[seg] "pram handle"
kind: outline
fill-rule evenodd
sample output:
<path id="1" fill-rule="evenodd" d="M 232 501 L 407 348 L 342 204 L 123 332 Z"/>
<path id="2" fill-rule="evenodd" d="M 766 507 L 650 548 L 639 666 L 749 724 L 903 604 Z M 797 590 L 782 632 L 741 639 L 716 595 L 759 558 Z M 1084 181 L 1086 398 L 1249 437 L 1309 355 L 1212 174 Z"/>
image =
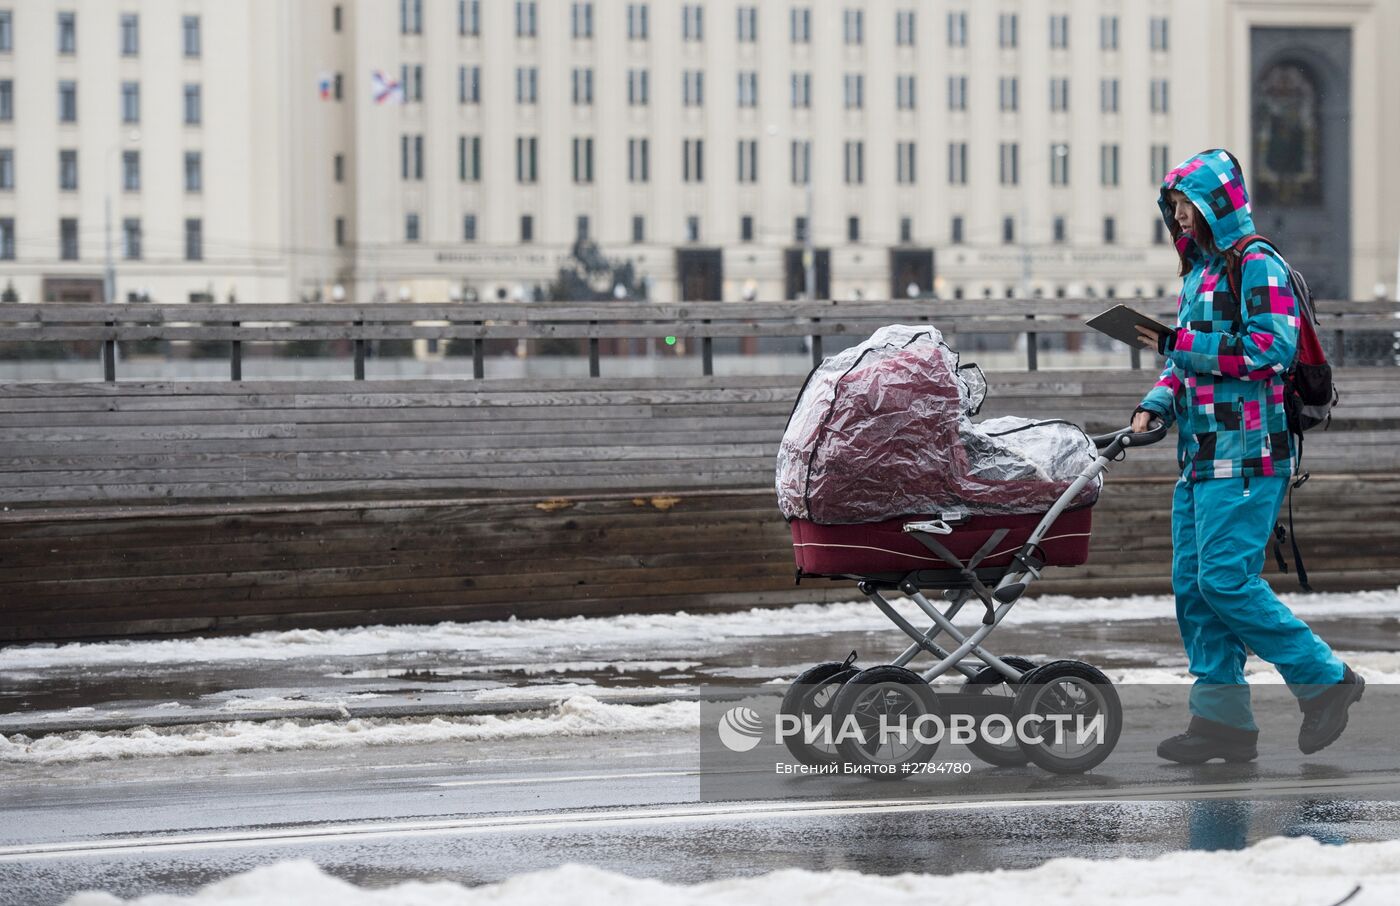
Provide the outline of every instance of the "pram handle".
<path id="1" fill-rule="evenodd" d="M 1162 419 L 1154 417 L 1149 424 L 1149 431 L 1135 434 L 1130 426 L 1108 434 L 1092 437 L 1095 447 L 1106 455 L 1112 458 L 1125 448 L 1151 445 L 1163 439 L 1168 431 L 1168 427 Z"/>

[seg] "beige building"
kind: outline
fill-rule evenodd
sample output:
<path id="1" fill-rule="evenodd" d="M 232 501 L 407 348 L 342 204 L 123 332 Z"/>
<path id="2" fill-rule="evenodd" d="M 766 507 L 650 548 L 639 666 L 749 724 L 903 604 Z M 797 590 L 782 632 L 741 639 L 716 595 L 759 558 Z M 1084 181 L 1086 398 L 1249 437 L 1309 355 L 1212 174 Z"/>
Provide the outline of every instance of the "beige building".
<path id="1" fill-rule="evenodd" d="M 802 234 L 810 221 L 818 293 L 839 298 L 890 296 L 1132 295 L 1174 286 L 1174 256 L 1160 234 L 1153 199 L 1163 170 L 1196 150 L 1225 145 L 1242 157 L 1265 232 L 1279 235 L 1335 293 L 1368 298 L 1378 282 L 1394 287 L 1400 220 L 1400 173 L 1385 150 L 1400 147 L 1400 97 L 1379 87 L 1400 84 L 1400 4 L 1383 0 L 723 0 L 0 0 L 0 286 L 24 299 L 102 299 L 106 237 L 111 236 L 117 299 L 222 300 L 523 298 L 551 280 L 581 234 L 647 277 L 650 298 L 789 298 L 805 288 Z"/>

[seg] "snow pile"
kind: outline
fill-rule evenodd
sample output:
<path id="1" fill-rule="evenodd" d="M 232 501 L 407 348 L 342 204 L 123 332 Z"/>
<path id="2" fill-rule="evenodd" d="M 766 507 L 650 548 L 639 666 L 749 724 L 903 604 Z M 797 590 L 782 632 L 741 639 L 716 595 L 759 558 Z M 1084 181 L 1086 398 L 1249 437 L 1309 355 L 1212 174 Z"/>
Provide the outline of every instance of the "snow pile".
<path id="1" fill-rule="evenodd" d="M 1055 859 L 1031 870 L 974 872 L 943 876 L 915 874 L 875 876 L 849 871 L 818 872 L 786 870 L 755 878 L 734 878 L 687 887 L 632 877 L 578 864 L 522 875 L 497 884 L 468 888 L 449 882 L 412 882 L 370 891 L 324 874 L 310 861 L 287 862 L 258 869 L 217 882 L 188 897 L 156 895 L 129 902 L 137 906 L 288 906 L 319 902 L 348 906 L 520 906 L 564 900 L 576 906 L 617 906 L 664 903 L 680 906 L 739 906 L 786 902 L 831 906 L 856 902 L 878 902 L 892 906 L 961 902 L 1034 902 L 1039 906 L 1108 906 L 1130 901 L 1138 906 L 1175 906 L 1182 903 L 1268 903 L 1272 906 L 1323 906 L 1340 902 L 1359 885 L 1361 889 L 1348 906 L 1380 906 L 1400 902 L 1400 841 L 1325 846 L 1310 838 L 1270 838 L 1244 851 L 1176 852 L 1153 859 Z M 114 906 L 124 902 L 106 893 L 81 893 L 70 899 L 65 906 Z"/>
<path id="2" fill-rule="evenodd" d="M 0 763 L 52 764 L 152 756 L 194 755 L 417 744 L 455 741 L 478 742 L 540 737 L 582 736 L 651 731 L 695 730 L 699 722 L 699 702 L 681 701 L 643 706 L 600 702 L 590 697 L 575 695 L 545 711 L 506 716 L 478 715 L 451 718 L 355 719 L 340 722 L 281 720 L 259 723 L 244 721 L 200 724 L 168 728 L 139 727 L 130 730 L 101 732 L 79 731 L 32 738 L 19 734 L 0 738 Z"/>
<path id="3" fill-rule="evenodd" d="M 350 657 L 406 652 L 496 652 L 543 649 L 569 652 L 587 648 L 614 650 L 652 649 L 669 645 L 693 647 L 697 639 L 709 642 L 731 638 L 764 637 L 844 631 L 889 631 L 890 625 L 870 603 L 862 601 L 827 605 L 800 605 L 784 609 L 760 608 L 742 612 L 699 615 L 684 613 L 438 624 L 426 626 L 375 626 L 338 630 L 304 630 L 258 633 L 250 636 L 21 646 L 0 649 L 0 673 L 63 666 L 146 666 L 167 664 Z M 1009 619 L 1018 623 L 1074 623 L 1175 618 L 1171 596 L 1135 596 L 1115 598 L 1077 598 L 1049 594 L 1017 604 Z M 1354 593 L 1282 594 L 1282 599 L 1302 618 L 1400 614 L 1400 589 Z M 910 602 L 896 602 L 905 615 L 921 623 L 925 619 Z M 970 621 L 981 612 L 969 607 Z"/>

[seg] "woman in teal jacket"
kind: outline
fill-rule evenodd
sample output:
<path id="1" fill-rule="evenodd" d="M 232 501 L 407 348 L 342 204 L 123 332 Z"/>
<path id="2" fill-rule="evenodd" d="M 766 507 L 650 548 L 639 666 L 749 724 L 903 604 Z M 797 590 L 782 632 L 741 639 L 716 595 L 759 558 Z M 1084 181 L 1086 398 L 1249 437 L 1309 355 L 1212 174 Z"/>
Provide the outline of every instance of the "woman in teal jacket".
<path id="1" fill-rule="evenodd" d="M 1167 357 L 1167 365 L 1134 414 L 1134 428 L 1142 432 L 1153 417 L 1178 424 L 1178 477 L 1173 498 L 1173 584 L 1179 628 L 1195 682 L 1190 697 L 1191 720 L 1187 732 L 1162 742 L 1158 755 L 1180 763 L 1201 763 L 1216 757 L 1245 762 L 1256 757 L 1258 730 L 1252 716 L 1243 665 L 1250 650 L 1276 666 L 1297 697 L 1304 715 L 1299 734 L 1299 749 L 1308 754 L 1331 744 L 1346 727 L 1348 707 L 1360 698 L 1365 683 L 1277 598 L 1260 574 L 1266 546 L 1292 473 L 1293 442 L 1286 423 L 1283 374 L 1293 361 L 1298 341 L 1298 311 L 1286 268 L 1266 244 L 1251 244 L 1241 252 L 1239 299 L 1230 289 L 1225 251 L 1255 230 L 1241 168 L 1231 153 L 1217 149 L 1195 155 L 1167 174 L 1157 200 L 1181 259 L 1177 327 L 1167 335 L 1143 334 L 1143 343 Z"/>

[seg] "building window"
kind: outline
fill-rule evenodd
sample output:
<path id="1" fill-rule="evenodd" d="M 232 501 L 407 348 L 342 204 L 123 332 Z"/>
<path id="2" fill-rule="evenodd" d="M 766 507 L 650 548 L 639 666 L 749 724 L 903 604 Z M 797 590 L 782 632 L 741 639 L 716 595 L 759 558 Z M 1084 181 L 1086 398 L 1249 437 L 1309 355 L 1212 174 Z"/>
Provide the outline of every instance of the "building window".
<path id="1" fill-rule="evenodd" d="M 572 101 L 575 106 L 591 106 L 593 102 L 593 70 L 589 68 L 574 68 L 572 72 Z"/>
<path id="2" fill-rule="evenodd" d="M 703 7 L 696 4 L 687 4 L 682 7 L 682 37 L 684 41 L 703 41 Z"/>
<path id="3" fill-rule="evenodd" d="M 333 178 L 336 183 L 344 183 L 344 155 L 338 153 L 333 156 Z"/>
<path id="4" fill-rule="evenodd" d="M 627 6 L 627 30 L 628 38 L 634 40 L 646 40 L 648 36 L 648 9 L 645 3 L 632 3 Z"/>
<path id="5" fill-rule="evenodd" d="M 1002 240 L 1004 244 L 1013 244 L 1015 241 L 1015 225 L 1014 218 L 1008 216 L 1003 218 L 1002 225 Z"/>
<path id="6" fill-rule="evenodd" d="M 699 70 L 688 70 L 683 73 L 683 105 L 689 107 L 703 106 L 704 72 Z"/>
<path id="7" fill-rule="evenodd" d="M 185 223 L 185 259 L 192 261 L 203 260 L 202 225 L 202 220 L 198 218 L 186 218 Z"/>
<path id="8" fill-rule="evenodd" d="M 639 214 L 632 217 L 632 242 L 637 243 L 645 242 L 645 218 Z"/>
<path id="9" fill-rule="evenodd" d="M 961 245 L 964 241 L 964 218 L 961 216 L 953 216 L 951 223 L 951 227 L 950 240 L 953 245 Z"/>
<path id="10" fill-rule="evenodd" d="M 948 177 L 950 185 L 967 185 L 967 171 L 968 145 L 964 142 L 949 143 L 949 160 Z"/>
<path id="11" fill-rule="evenodd" d="M 1168 92 L 1169 84 L 1166 79 L 1153 79 L 1150 86 L 1151 106 L 1152 112 L 1156 114 L 1165 114 L 1169 112 L 1169 96 Z"/>
<path id="12" fill-rule="evenodd" d="M 1068 45 L 1068 15 L 1057 14 L 1049 17 L 1049 40 L 1051 49 L 1066 49 Z"/>
<path id="13" fill-rule="evenodd" d="M 532 242 L 534 238 L 533 221 L 532 215 L 522 215 L 520 219 L 520 241 L 525 243 Z"/>
<path id="14" fill-rule="evenodd" d="M 699 242 L 701 237 L 700 226 L 700 217 L 692 215 L 687 217 L 686 224 L 686 238 L 688 242 Z"/>
<path id="15" fill-rule="evenodd" d="M 949 12 L 947 20 L 948 32 L 948 47 L 966 47 L 967 39 L 967 12 Z"/>
<path id="16" fill-rule="evenodd" d="M 78 159 L 76 150 L 59 150 L 59 188 L 63 191 L 76 191 L 78 187 Z"/>
<path id="17" fill-rule="evenodd" d="M 1101 149 L 1101 185 L 1106 186 L 1119 186 L 1119 144 L 1102 144 Z"/>
<path id="18" fill-rule="evenodd" d="M 201 86 L 197 83 L 184 85 L 184 103 L 183 108 L 185 125 L 200 125 L 202 121 L 202 97 Z"/>
<path id="19" fill-rule="evenodd" d="M 477 240 L 477 220 L 475 214 L 465 214 L 463 218 L 463 242 L 473 242 Z"/>
<path id="20" fill-rule="evenodd" d="M 912 218 L 907 216 L 899 218 L 899 242 L 907 244 L 912 242 Z"/>
<path id="21" fill-rule="evenodd" d="M 580 215 L 576 217 L 576 228 L 575 235 L 576 241 L 588 241 L 590 232 L 590 218 L 586 215 Z"/>
<path id="22" fill-rule="evenodd" d="M 896 14 L 896 42 L 898 46 L 907 46 L 911 47 L 915 45 L 915 12 L 911 10 L 898 10 Z"/>
<path id="23" fill-rule="evenodd" d="M 737 39 L 741 43 L 755 43 L 757 39 L 757 6 L 740 6 L 738 10 Z"/>
<path id="24" fill-rule="evenodd" d="M 571 34 L 574 39 L 593 39 L 593 2 L 573 2 L 571 9 Z"/>
<path id="25" fill-rule="evenodd" d="M 791 43 L 798 44 L 811 44 L 811 7 L 795 7 L 790 12 L 790 31 Z"/>
<path id="26" fill-rule="evenodd" d="M 343 28 L 343 9 L 340 4 L 336 4 L 332 10 L 332 27 L 334 33 L 341 33 Z"/>
<path id="27" fill-rule="evenodd" d="M 405 180 L 419 181 L 423 180 L 424 163 L 423 144 L 423 136 L 404 134 L 401 138 L 401 178 Z"/>
<path id="28" fill-rule="evenodd" d="M 1119 80 L 1115 78 L 1101 80 L 1101 112 L 1108 113 L 1117 113 L 1119 109 Z"/>
<path id="29" fill-rule="evenodd" d="M 141 188 L 140 152 L 135 150 L 124 150 L 122 154 L 123 192 L 139 192 Z"/>
<path id="30" fill-rule="evenodd" d="M 140 87 L 138 82 L 123 82 L 121 88 L 122 112 L 122 119 L 124 124 L 136 124 L 140 122 Z"/>
<path id="31" fill-rule="evenodd" d="M 76 53 L 76 31 L 75 22 L 76 14 L 72 12 L 58 12 L 57 17 L 57 50 L 59 54 L 70 55 Z"/>
<path id="32" fill-rule="evenodd" d="M 1069 186 L 1069 146 L 1065 143 L 1051 144 L 1049 157 L 1050 167 L 1050 181 L 1052 186 Z"/>
<path id="33" fill-rule="evenodd" d="M 420 238 L 420 226 L 419 215 L 416 213 L 407 213 L 405 217 L 405 242 L 417 242 Z"/>
<path id="34" fill-rule="evenodd" d="M 859 185 L 864 183 L 864 145 L 862 141 L 846 141 L 844 147 L 844 163 L 845 183 L 849 185 Z"/>
<path id="35" fill-rule="evenodd" d="M 202 151 L 186 151 L 184 157 L 184 188 L 186 193 L 202 193 Z"/>
<path id="36" fill-rule="evenodd" d="M 1064 77 L 1050 78 L 1050 107 L 1052 112 L 1067 112 L 1069 108 L 1069 79 Z"/>
<path id="37" fill-rule="evenodd" d="M 534 184 L 537 180 L 538 141 L 537 137 L 522 137 L 517 137 L 516 148 L 516 160 L 517 182 L 523 184 Z"/>
<path id="38" fill-rule="evenodd" d="M 1169 47 L 1169 19 L 1162 17 L 1152 17 L 1150 21 L 1150 48 L 1154 51 L 1167 51 Z"/>
<path id="39" fill-rule="evenodd" d="M 1019 181 L 1019 147 L 1017 143 L 1000 143 L 1000 184 L 1005 185 L 1017 185 Z"/>
<path id="40" fill-rule="evenodd" d="M 806 109 L 811 107 L 811 73 L 793 73 L 791 77 L 792 94 L 792 107 L 796 109 Z"/>
<path id="41" fill-rule="evenodd" d="M 422 0 L 400 0 L 400 33 L 406 35 L 422 35 Z"/>
<path id="42" fill-rule="evenodd" d="M 897 108 L 903 110 L 914 110 L 916 106 L 915 75 L 897 75 L 896 88 Z"/>
<path id="43" fill-rule="evenodd" d="M 1169 146 L 1164 144 L 1153 144 L 1151 148 L 1151 156 L 1150 175 L 1154 184 L 1159 183 L 1163 180 L 1170 168 Z"/>
<path id="44" fill-rule="evenodd" d="M 1154 219 L 1154 244 L 1165 245 L 1168 240 L 1168 233 L 1165 222 L 1159 217 Z M 1159 291 L 1158 295 L 1162 295 Z"/>
<path id="45" fill-rule="evenodd" d="M 13 51 L 13 28 L 12 15 L 11 10 L 0 10 L 0 53 L 9 53 Z"/>
<path id="46" fill-rule="evenodd" d="M 121 52 L 122 56 L 135 56 L 139 54 L 139 20 L 137 14 L 122 14 L 120 20 L 120 40 Z"/>
<path id="47" fill-rule="evenodd" d="M 628 73 L 628 103 L 632 106 L 646 106 L 649 102 L 649 82 L 648 69 L 631 69 Z"/>
<path id="48" fill-rule="evenodd" d="M 999 46 L 1004 49 L 1015 49 L 1018 44 L 1018 16 L 1014 13 L 1000 13 L 999 18 Z"/>
<path id="49" fill-rule="evenodd" d="M 122 224 L 122 255 L 125 260 L 140 260 L 142 256 L 142 240 L 141 221 L 136 218 L 125 218 Z"/>
<path id="50" fill-rule="evenodd" d="M 683 181 L 689 183 L 699 183 L 704 181 L 703 166 L 703 152 L 704 140 L 698 139 L 683 139 Z"/>
<path id="51" fill-rule="evenodd" d="M 13 190 L 15 186 L 15 175 L 14 148 L 0 148 L 0 190 Z"/>
<path id="52" fill-rule="evenodd" d="M 750 215 L 742 215 L 740 222 L 740 241 L 749 242 L 753 241 L 754 235 L 754 218 Z"/>
<path id="53" fill-rule="evenodd" d="M 59 122 L 64 123 L 75 123 L 77 119 L 77 86 L 75 82 L 69 81 L 63 81 L 58 84 L 59 102 Z"/>
<path id="54" fill-rule="evenodd" d="M 1105 217 L 1103 224 L 1103 240 L 1105 244 L 1114 244 L 1116 240 L 1115 237 L 1115 219 L 1112 217 Z"/>
<path id="55" fill-rule="evenodd" d="M 863 45 L 863 11 L 859 9 L 844 9 L 843 14 L 843 33 L 844 43 L 848 45 Z"/>
<path id="56" fill-rule="evenodd" d="M 847 222 L 847 239 L 849 243 L 856 243 L 860 241 L 860 221 L 858 216 L 849 216 Z"/>
<path id="57" fill-rule="evenodd" d="M 1052 223 L 1052 233 L 1053 241 L 1058 244 L 1063 244 L 1066 240 L 1066 222 L 1064 216 L 1054 216 Z"/>
<path id="58" fill-rule="evenodd" d="M 1018 108 L 1018 78 L 1004 76 L 999 79 L 999 91 L 1000 109 L 1004 112 L 1016 112 Z"/>
<path id="59" fill-rule="evenodd" d="M 846 109 L 863 109 L 863 75 L 847 73 L 844 77 L 844 105 Z"/>
<path id="60" fill-rule="evenodd" d="M 333 95 L 335 100 L 339 101 L 343 100 L 343 74 L 338 72 L 334 76 L 334 84 Z"/>
<path id="61" fill-rule="evenodd" d="M 78 221 L 72 218 L 62 218 L 60 222 L 60 259 L 65 260 L 79 260 L 79 252 Z"/>
<path id="62" fill-rule="evenodd" d="M 481 80 L 481 70 L 479 66 L 459 66 L 459 104 L 480 104 Z"/>
<path id="63" fill-rule="evenodd" d="M 538 67 L 516 67 L 516 103 L 521 104 L 537 104 L 538 92 Z"/>
<path id="64" fill-rule="evenodd" d="M 481 136 L 459 136 L 459 182 L 479 182 L 481 178 Z"/>
<path id="65" fill-rule="evenodd" d="M 1105 15 L 1100 17 L 1100 39 L 1101 49 L 1116 51 L 1118 47 L 1118 16 Z"/>
<path id="66" fill-rule="evenodd" d="M 742 184 L 749 184 L 756 183 L 758 179 L 757 141 L 752 139 L 746 139 L 738 141 L 738 182 Z"/>
<path id="67" fill-rule="evenodd" d="M 573 181 L 577 184 L 589 184 L 593 183 L 594 142 L 592 137 L 574 137 L 573 142 Z"/>
<path id="68" fill-rule="evenodd" d="M 916 176 L 916 146 L 914 142 L 906 141 L 896 143 L 897 167 L 897 183 L 902 184 L 913 184 L 917 181 Z"/>
<path id="69" fill-rule="evenodd" d="M 649 138 L 628 138 L 628 182 L 633 183 L 649 183 Z"/>
<path id="70" fill-rule="evenodd" d="M 791 182 L 795 185 L 806 185 L 810 179 L 811 141 L 801 140 L 791 142 Z"/>
<path id="71" fill-rule="evenodd" d="M 12 79 L 0 80 L 0 122 L 9 122 L 14 120 L 14 92 Z"/>
<path id="72" fill-rule="evenodd" d="M 804 244 L 808 238 L 808 219 L 804 216 L 799 216 L 794 218 L 794 230 L 793 228 L 794 242 L 797 244 Z"/>
<path id="73" fill-rule="evenodd" d="M 346 243 L 346 221 L 344 217 L 336 217 L 334 220 L 334 239 L 336 247 L 344 247 Z"/>
<path id="74" fill-rule="evenodd" d="M 200 17 L 191 15 L 182 16 L 182 35 L 183 55 L 188 58 L 199 58 L 202 52 Z"/>
<path id="75" fill-rule="evenodd" d="M 537 36 L 537 3 L 533 0 L 517 0 L 515 7 L 515 20 L 516 36 L 533 38 Z"/>
<path id="76" fill-rule="evenodd" d="M 754 71 L 740 71 L 738 75 L 738 106 L 742 108 L 752 108 L 757 106 L 757 82 L 758 74 Z"/>
<path id="77" fill-rule="evenodd" d="M 15 222 L 13 218 L 0 218 L 0 260 L 14 260 L 16 256 L 15 244 Z"/>
<path id="78" fill-rule="evenodd" d="M 403 103 L 422 100 L 423 88 L 423 66 L 418 64 L 402 64 L 401 69 L 400 87 L 402 94 Z"/>
<path id="79" fill-rule="evenodd" d="M 948 102 L 950 111 L 967 111 L 967 86 L 968 82 L 966 76 L 948 76 Z"/>

